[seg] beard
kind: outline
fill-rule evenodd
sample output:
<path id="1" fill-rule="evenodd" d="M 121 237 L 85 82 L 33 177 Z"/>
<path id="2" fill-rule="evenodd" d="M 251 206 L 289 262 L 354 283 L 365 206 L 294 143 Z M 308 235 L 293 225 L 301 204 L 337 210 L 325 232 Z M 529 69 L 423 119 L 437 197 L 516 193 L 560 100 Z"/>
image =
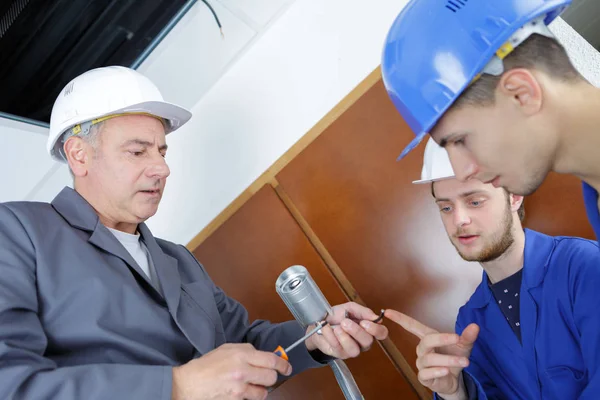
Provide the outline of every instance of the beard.
<path id="1" fill-rule="evenodd" d="M 450 240 L 461 257 L 466 261 L 473 262 L 479 262 L 483 263 L 495 260 L 504 254 L 511 246 L 514 242 L 514 239 L 512 231 L 513 225 L 512 213 L 510 207 L 510 203 L 508 203 L 505 213 L 498 230 L 483 247 L 478 253 L 472 254 L 464 254 L 454 240 Z M 464 233 L 459 228 L 454 237 L 456 238 Z"/>

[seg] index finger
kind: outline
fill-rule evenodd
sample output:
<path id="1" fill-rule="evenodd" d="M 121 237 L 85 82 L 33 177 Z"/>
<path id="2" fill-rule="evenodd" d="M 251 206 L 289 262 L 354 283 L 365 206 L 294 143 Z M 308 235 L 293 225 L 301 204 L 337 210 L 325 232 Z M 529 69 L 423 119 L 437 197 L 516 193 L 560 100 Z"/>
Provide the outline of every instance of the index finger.
<path id="1" fill-rule="evenodd" d="M 430 334 L 437 333 L 437 331 L 408 316 L 400 312 L 391 309 L 387 309 L 385 312 L 385 317 L 391 320 L 409 332 L 421 339 Z"/>
<path id="2" fill-rule="evenodd" d="M 278 371 L 281 374 L 286 376 L 290 375 L 292 370 L 291 366 L 289 362 L 278 356 L 275 353 L 255 350 L 249 353 L 247 360 L 248 364 L 257 367 L 270 369 Z"/>

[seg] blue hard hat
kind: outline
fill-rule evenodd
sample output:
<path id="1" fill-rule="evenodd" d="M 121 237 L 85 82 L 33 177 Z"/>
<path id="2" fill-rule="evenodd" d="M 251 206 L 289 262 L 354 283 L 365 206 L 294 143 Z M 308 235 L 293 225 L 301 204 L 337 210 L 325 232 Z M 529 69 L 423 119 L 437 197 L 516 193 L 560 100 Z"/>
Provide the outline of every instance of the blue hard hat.
<path id="1" fill-rule="evenodd" d="M 383 81 L 390 98 L 416 136 L 400 155 L 399 160 L 417 146 L 438 120 L 513 34 L 527 23 L 541 16 L 546 26 L 570 4 L 572 0 L 411 0 L 397 17 L 386 37 L 381 66 Z"/>

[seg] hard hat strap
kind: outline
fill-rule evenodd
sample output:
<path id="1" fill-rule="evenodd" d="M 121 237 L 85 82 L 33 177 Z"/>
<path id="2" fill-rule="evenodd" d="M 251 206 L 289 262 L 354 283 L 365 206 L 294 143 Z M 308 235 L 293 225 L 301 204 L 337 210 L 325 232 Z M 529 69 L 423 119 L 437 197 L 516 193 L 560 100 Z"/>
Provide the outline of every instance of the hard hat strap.
<path id="1" fill-rule="evenodd" d="M 474 77 L 470 84 L 472 84 L 480 78 L 482 74 L 487 74 L 497 76 L 501 75 L 504 71 L 503 59 L 511 53 L 528 38 L 533 34 L 539 34 L 550 38 L 554 38 L 553 33 L 549 30 L 544 21 L 547 15 L 541 15 L 522 26 L 497 50 L 491 60 L 486 65 L 479 74 Z"/>

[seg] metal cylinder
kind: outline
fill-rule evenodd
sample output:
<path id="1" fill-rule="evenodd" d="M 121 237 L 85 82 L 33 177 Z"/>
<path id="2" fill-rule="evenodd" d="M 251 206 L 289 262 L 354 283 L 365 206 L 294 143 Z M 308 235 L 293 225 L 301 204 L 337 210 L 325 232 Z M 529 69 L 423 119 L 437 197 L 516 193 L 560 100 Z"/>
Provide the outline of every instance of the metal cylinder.
<path id="1" fill-rule="evenodd" d="M 333 310 L 329 303 L 305 267 L 299 265 L 295 265 L 288 268 L 280 274 L 276 282 L 276 290 L 297 321 L 305 328 L 309 325 L 325 320 L 328 315 L 333 315 Z M 364 399 L 351 373 L 344 361 L 335 359 L 326 363 L 333 369 L 334 375 L 343 393 L 346 400 L 364 400 Z"/>
<path id="2" fill-rule="evenodd" d="M 295 265 L 288 268 L 280 274 L 276 282 L 276 291 L 282 299 L 297 321 L 304 327 L 326 319 L 328 315 L 333 313 L 332 309 L 330 305 L 319 288 L 314 281 L 305 267 L 299 265 Z"/>

